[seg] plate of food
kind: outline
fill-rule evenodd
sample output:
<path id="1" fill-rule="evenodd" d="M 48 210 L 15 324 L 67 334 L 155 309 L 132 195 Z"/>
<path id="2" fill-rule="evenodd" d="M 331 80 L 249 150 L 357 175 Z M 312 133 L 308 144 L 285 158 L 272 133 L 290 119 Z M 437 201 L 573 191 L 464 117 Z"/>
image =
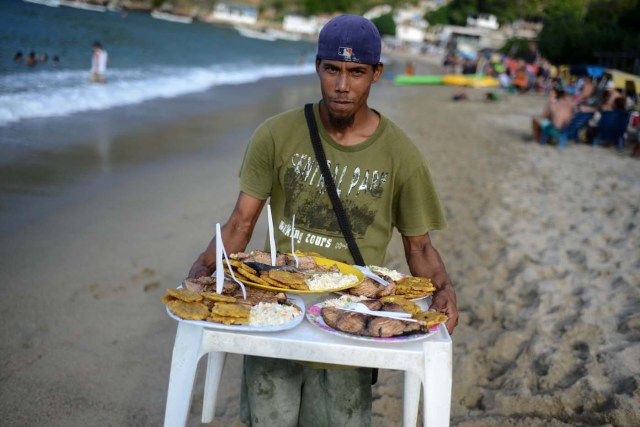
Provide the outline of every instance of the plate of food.
<path id="1" fill-rule="evenodd" d="M 331 299 L 315 304 L 307 309 L 306 318 L 314 326 L 328 333 L 350 339 L 375 342 L 395 343 L 422 340 L 434 334 L 439 329 L 439 324 L 447 320 L 446 316 L 440 313 L 422 311 L 415 303 L 400 297 L 384 297 L 379 300 L 371 300 L 361 296 L 344 295 L 339 298 Z"/>
<path id="2" fill-rule="evenodd" d="M 364 280 L 364 274 L 352 266 L 344 263 L 313 255 L 295 255 L 278 253 L 275 266 L 271 266 L 271 257 L 269 253 L 260 251 L 253 251 L 249 253 L 243 253 L 231 254 L 229 261 L 233 271 L 225 270 L 225 275 L 234 277 L 248 286 L 266 290 L 293 293 L 321 293 L 345 290 L 358 285 Z"/>
<path id="3" fill-rule="evenodd" d="M 361 283 L 342 292 L 351 295 L 378 299 L 387 296 L 401 296 L 407 299 L 414 301 L 425 299 L 429 297 L 434 293 L 436 289 L 430 279 L 426 278 L 410 276 L 395 270 L 372 265 L 366 267 L 370 273 L 365 278 Z M 382 284 L 378 279 L 382 279 L 387 284 Z"/>
<path id="4" fill-rule="evenodd" d="M 304 301 L 299 297 L 278 292 L 252 288 L 246 288 L 246 300 L 239 285 L 234 282 L 225 280 L 221 294 L 216 293 L 215 279 L 210 276 L 197 279 L 186 279 L 180 287 L 167 289 L 167 294 L 162 298 L 162 302 L 166 304 L 167 314 L 176 320 L 209 328 L 250 332 L 269 332 L 290 329 L 298 325 L 304 319 L 305 307 Z"/>

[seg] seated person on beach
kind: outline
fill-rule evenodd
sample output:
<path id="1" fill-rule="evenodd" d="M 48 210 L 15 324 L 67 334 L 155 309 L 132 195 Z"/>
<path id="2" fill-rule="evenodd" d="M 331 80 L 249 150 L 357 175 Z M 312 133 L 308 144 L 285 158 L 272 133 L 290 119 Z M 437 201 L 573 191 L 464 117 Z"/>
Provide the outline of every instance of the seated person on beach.
<path id="1" fill-rule="evenodd" d="M 561 87 L 555 87 L 554 92 L 555 96 L 550 96 L 542 116 L 532 118 L 532 129 L 534 140 L 540 142 L 543 131 L 554 129 L 559 132 L 563 131 L 568 125 L 573 117 L 575 104 L 574 102 Z"/>
<path id="2" fill-rule="evenodd" d="M 581 88 L 579 94 L 575 95 L 576 106 L 578 111 L 585 112 L 593 112 L 597 110 L 598 106 L 598 98 L 596 92 L 596 85 L 594 84 L 593 79 L 589 77 L 585 77 L 584 82 Z"/>
<path id="3" fill-rule="evenodd" d="M 357 15 L 341 15 L 331 19 L 320 31 L 315 64 L 322 99 L 309 107 L 319 130 L 319 140 L 331 165 L 340 167 L 344 179 L 336 180 L 337 197 L 344 203 L 349 222 L 360 227 L 353 229 L 354 239 L 360 251 L 363 265 L 382 263 L 394 228 L 400 231 L 411 275 L 430 278 L 437 288 L 430 309 L 448 315 L 446 326 L 452 332 L 458 318 L 455 292 L 441 257 L 431 242 L 429 231 L 445 226 L 445 219 L 426 161 L 417 147 L 403 131 L 384 115 L 368 106 L 368 98 L 372 85 L 381 79 L 384 65 L 380 62 L 381 36 L 371 21 Z M 312 170 L 318 166 L 306 120 L 305 108 L 297 108 L 268 119 L 257 128 L 248 145 L 240 171 L 240 190 L 236 205 L 220 233 L 227 252 L 236 253 L 245 250 L 261 212 L 268 199 L 272 211 L 274 224 L 283 224 L 273 232 L 277 248 L 290 248 L 290 238 L 286 233 L 294 214 L 296 231 L 326 241 L 326 245 L 318 246 L 308 239 L 302 239 L 296 247 L 300 250 L 316 252 L 331 259 L 353 263 L 360 255 L 344 237 L 325 186 L 313 184 L 304 176 L 306 165 Z M 244 356 L 241 407 L 241 421 L 250 426 L 358 427 L 371 425 L 373 371 L 369 368 L 313 364 L 282 359 Z M 193 264 L 187 276 L 194 278 L 211 275 L 216 267 L 216 236 Z M 360 170 L 388 178 L 368 181 L 370 186 L 362 191 L 350 191 L 349 186 L 352 182 L 364 183 Z"/>
<path id="4" fill-rule="evenodd" d="M 623 96 L 615 87 L 614 81 L 609 80 L 605 86 L 606 90 L 602 92 L 599 104 L 597 108 L 591 110 L 587 110 L 583 107 L 581 107 L 580 111 L 594 111 L 594 115 L 590 120 L 586 129 L 586 139 L 589 141 L 593 139 L 596 135 L 602 112 L 609 111 L 624 110 L 625 101 Z"/>

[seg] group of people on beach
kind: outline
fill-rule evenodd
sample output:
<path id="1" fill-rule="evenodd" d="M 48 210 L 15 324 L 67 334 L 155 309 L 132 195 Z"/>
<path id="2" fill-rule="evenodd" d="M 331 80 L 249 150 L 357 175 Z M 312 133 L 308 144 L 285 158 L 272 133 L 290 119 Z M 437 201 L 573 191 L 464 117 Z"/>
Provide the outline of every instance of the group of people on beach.
<path id="1" fill-rule="evenodd" d="M 580 76 L 576 78 L 572 78 L 569 86 L 563 84 L 562 79 L 554 79 L 553 87 L 547 99 L 542 116 L 537 116 L 532 119 L 532 132 L 535 141 L 541 141 L 542 133 L 551 131 L 557 134 L 563 132 L 570 124 L 577 114 L 586 113 L 589 120 L 585 123 L 584 132 L 578 135 L 577 142 L 589 142 L 598 136 L 600 121 L 604 112 L 618 112 L 624 117 L 629 119 L 626 139 L 635 142 L 635 146 L 632 152 L 632 156 L 640 156 L 640 144 L 638 140 L 638 127 L 637 118 L 640 113 L 640 98 L 637 93 L 634 82 L 627 81 L 624 88 L 617 87 L 613 79 L 605 78 L 597 79 L 587 76 Z"/>

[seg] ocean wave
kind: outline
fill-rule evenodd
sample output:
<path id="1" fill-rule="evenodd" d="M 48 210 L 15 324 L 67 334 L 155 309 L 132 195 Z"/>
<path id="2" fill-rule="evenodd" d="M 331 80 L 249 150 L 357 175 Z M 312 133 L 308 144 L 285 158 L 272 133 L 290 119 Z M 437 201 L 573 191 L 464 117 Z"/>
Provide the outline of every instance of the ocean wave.
<path id="1" fill-rule="evenodd" d="M 119 106 L 130 105 L 157 98 L 171 98 L 190 93 L 200 92 L 215 86 L 244 84 L 257 81 L 261 79 L 315 73 L 315 68 L 313 64 L 306 63 L 298 65 L 217 65 L 209 67 L 190 68 L 172 67 L 157 67 L 146 69 L 110 69 L 107 75 L 108 84 L 89 84 L 87 70 L 51 70 L 0 76 L 0 126 L 26 119 L 69 115 L 75 113 L 93 110 L 101 110 Z"/>

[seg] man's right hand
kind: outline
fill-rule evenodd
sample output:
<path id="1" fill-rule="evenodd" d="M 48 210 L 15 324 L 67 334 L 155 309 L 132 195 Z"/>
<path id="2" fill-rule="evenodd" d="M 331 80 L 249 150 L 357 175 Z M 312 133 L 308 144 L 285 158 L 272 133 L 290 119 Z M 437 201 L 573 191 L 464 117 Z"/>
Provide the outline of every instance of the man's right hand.
<path id="1" fill-rule="evenodd" d="M 201 277 L 210 276 L 211 272 L 205 267 L 201 265 L 198 265 L 194 264 L 191 268 L 187 277 L 188 278 L 195 279 Z"/>

